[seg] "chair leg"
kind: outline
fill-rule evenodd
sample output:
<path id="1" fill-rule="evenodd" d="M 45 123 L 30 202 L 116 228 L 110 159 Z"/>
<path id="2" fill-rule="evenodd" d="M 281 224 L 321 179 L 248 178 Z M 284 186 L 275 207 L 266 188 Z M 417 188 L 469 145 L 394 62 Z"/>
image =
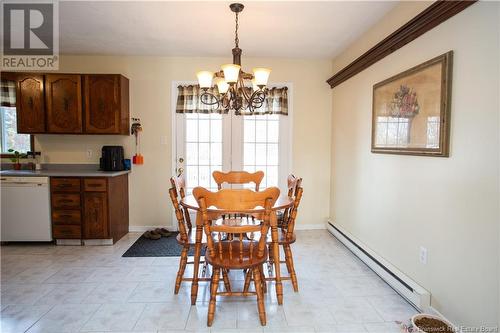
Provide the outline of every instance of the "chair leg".
<path id="1" fill-rule="evenodd" d="M 248 269 L 245 275 L 245 279 L 243 291 L 247 293 L 250 285 L 250 282 L 252 278 L 252 270 L 250 269 Z"/>
<path id="2" fill-rule="evenodd" d="M 222 269 L 222 273 L 225 289 L 227 292 L 231 292 L 231 288 L 230 281 L 228 275 L 228 270 L 226 269 Z"/>
<path id="3" fill-rule="evenodd" d="M 188 257 L 189 246 L 184 246 L 182 250 L 181 255 L 178 272 L 177 274 L 175 286 L 174 290 L 174 294 L 178 294 L 182 281 L 182 280 L 186 266 Z"/>
<path id="4" fill-rule="evenodd" d="M 207 326 L 211 326 L 214 318 L 215 312 L 216 302 L 216 298 L 218 286 L 220 275 L 220 268 L 218 267 L 213 267 L 212 272 L 211 286 L 210 299 L 208 311 L 207 322 Z"/>
<path id="5" fill-rule="evenodd" d="M 254 267 L 253 272 L 255 288 L 257 296 L 257 301 L 259 316 L 260 321 L 262 326 L 266 326 L 266 316 L 265 309 L 263 292 L 262 288 L 260 272 L 258 267 Z"/>
<path id="6" fill-rule="evenodd" d="M 291 247 L 289 244 L 285 244 L 284 247 L 286 266 L 288 271 L 291 278 L 292 283 L 294 291 L 298 293 L 298 286 L 297 277 L 294 269 L 293 258 L 292 254 Z"/>
<path id="7" fill-rule="evenodd" d="M 259 268 L 261 279 L 262 287 L 264 295 L 266 292 L 267 294 L 267 284 L 265 278 L 264 269 L 264 265 L 261 265 Z"/>

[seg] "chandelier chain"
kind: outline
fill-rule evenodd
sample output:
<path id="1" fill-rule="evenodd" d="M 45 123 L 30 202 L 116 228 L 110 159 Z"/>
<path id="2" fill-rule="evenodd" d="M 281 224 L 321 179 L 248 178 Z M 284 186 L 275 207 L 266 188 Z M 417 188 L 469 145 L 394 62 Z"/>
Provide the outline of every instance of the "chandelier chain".
<path id="1" fill-rule="evenodd" d="M 238 28 L 239 28 L 238 15 L 240 13 L 236 12 L 235 15 L 235 45 L 238 49 L 239 45 Z"/>

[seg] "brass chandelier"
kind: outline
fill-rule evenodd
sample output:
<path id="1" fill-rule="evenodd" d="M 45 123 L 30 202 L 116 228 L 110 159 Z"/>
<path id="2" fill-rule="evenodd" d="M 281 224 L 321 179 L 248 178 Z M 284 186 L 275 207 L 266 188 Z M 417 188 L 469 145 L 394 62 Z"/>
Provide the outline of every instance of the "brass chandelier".
<path id="1" fill-rule="evenodd" d="M 251 113 L 260 108 L 264 103 L 266 98 L 267 90 L 266 86 L 271 70 L 267 68 L 253 68 L 252 74 L 244 72 L 241 68 L 241 57 L 242 51 L 239 47 L 238 29 L 239 27 L 238 16 L 244 8 L 244 4 L 234 3 L 230 5 L 231 11 L 235 13 L 235 46 L 232 50 L 233 60 L 233 64 L 226 64 L 221 66 L 221 70 L 217 72 L 205 71 L 199 71 L 197 74 L 198 82 L 202 92 L 200 99 L 203 104 L 213 106 L 227 114 L 231 109 L 238 113 L 243 110 L 247 110 Z M 212 93 L 214 87 L 212 85 L 214 80 L 219 94 Z"/>

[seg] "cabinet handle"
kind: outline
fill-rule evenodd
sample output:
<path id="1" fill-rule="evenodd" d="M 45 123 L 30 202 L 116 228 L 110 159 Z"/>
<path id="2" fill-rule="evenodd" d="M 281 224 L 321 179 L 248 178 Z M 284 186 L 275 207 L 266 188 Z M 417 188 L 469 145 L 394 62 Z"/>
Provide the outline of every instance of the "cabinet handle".
<path id="1" fill-rule="evenodd" d="M 57 187 L 63 188 L 67 188 L 73 186 L 70 184 L 60 184 L 56 186 L 59 186 Z"/>

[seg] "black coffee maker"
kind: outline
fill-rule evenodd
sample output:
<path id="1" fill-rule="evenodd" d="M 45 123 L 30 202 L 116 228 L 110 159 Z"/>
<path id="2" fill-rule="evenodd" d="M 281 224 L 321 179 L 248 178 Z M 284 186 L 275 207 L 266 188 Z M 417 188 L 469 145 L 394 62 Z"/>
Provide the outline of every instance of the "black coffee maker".
<path id="1" fill-rule="evenodd" d="M 102 154 L 100 160 L 100 169 L 104 171 L 120 171 L 125 170 L 124 161 L 124 150 L 122 146 L 102 146 Z"/>

